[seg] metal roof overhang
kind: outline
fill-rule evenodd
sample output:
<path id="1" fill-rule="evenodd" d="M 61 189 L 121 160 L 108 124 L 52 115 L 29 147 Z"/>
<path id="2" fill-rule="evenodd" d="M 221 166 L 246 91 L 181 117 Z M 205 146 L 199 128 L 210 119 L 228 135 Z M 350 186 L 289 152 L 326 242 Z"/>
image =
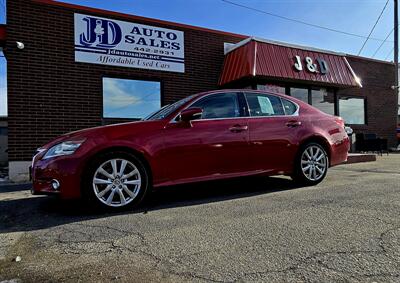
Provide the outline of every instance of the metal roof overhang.
<path id="1" fill-rule="evenodd" d="M 227 52 L 225 56 L 223 68 L 219 81 L 219 85 L 222 86 L 241 79 L 255 77 L 283 81 L 287 81 L 303 83 L 311 83 L 342 87 L 362 87 L 360 79 L 356 75 L 347 60 L 344 54 L 338 53 L 295 45 L 290 45 L 273 41 L 269 41 L 253 38 L 249 38 L 231 47 Z M 315 72 L 308 71 L 306 59 L 308 56 L 312 61 L 316 68 Z M 328 68 L 326 72 L 321 72 L 318 66 L 318 60 L 323 60 Z M 296 56 L 299 56 L 302 67 L 302 71 L 294 67 L 297 60 Z"/>

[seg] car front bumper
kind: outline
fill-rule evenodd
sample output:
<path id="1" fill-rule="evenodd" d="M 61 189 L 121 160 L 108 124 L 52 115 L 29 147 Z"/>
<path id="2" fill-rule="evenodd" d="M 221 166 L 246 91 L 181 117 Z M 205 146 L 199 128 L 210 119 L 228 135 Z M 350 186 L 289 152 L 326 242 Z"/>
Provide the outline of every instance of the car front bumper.
<path id="1" fill-rule="evenodd" d="M 78 163 L 74 158 L 68 157 L 58 157 L 44 160 L 40 159 L 35 161 L 35 156 L 31 166 L 32 190 L 32 194 L 58 195 L 64 199 L 79 198 L 81 194 L 80 191 L 80 171 L 77 165 Z"/>

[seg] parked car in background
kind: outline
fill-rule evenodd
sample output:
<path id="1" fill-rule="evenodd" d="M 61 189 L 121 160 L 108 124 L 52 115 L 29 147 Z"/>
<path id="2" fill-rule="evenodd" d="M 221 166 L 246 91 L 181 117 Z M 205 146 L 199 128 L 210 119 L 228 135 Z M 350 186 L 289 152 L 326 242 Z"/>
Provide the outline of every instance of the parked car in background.
<path id="1" fill-rule="evenodd" d="M 38 149 L 32 163 L 33 194 L 57 194 L 64 198 L 72 198 L 83 197 L 93 204 L 108 208 L 116 208 L 138 205 L 151 189 L 170 185 L 253 175 L 289 175 L 297 182 L 307 185 L 314 185 L 322 181 L 326 175 L 329 167 L 346 161 L 349 147 L 349 140 L 344 128 L 344 123 L 341 118 L 329 115 L 299 100 L 285 95 L 253 90 L 218 90 L 190 96 L 163 108 L 141 121 L 88 129 L 70 133 L 60 137 Z"/>

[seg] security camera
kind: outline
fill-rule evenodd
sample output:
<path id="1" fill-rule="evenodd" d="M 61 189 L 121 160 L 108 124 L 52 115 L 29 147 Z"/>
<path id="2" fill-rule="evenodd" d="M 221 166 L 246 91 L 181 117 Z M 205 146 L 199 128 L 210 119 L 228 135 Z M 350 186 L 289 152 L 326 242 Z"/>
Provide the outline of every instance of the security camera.
<path id="1" fill-rule="evenodd" d="M 20 42 L 17 41 L 16 44 L 17 44 L 17 48 L 22 50 L 22 48 L 23 50 L 25 46 L 24 43 Z"/>

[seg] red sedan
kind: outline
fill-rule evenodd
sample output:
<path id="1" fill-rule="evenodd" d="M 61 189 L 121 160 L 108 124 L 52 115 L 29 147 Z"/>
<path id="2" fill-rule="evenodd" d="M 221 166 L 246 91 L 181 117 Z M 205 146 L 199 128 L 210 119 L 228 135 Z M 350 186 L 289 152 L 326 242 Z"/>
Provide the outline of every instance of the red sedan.
<path id="1" fill-rule="evenodd" d="M 67 134 L 58 138 L 39 149 L 32 162 L 33 194 L 57 194 L 64 198 L 74 198 L 83 197 L 92 203 L 103 207 L 114 208 L 137 205 L 142 201 L 150 189 L 170 185 L 252 175 L 289 175 L 296 181 L 305 185 L 313 185 L 322 181 L 327 173 L 328 168 L 346 161 L 349 147 L 349 140 L 344 128 L 344 123 L 341 118 L 328 115 L 309 105 L 289 96 L 252 90 L 219 90 L 190 96 L 163 108 L 141 121 L 87 129 Z"/>

